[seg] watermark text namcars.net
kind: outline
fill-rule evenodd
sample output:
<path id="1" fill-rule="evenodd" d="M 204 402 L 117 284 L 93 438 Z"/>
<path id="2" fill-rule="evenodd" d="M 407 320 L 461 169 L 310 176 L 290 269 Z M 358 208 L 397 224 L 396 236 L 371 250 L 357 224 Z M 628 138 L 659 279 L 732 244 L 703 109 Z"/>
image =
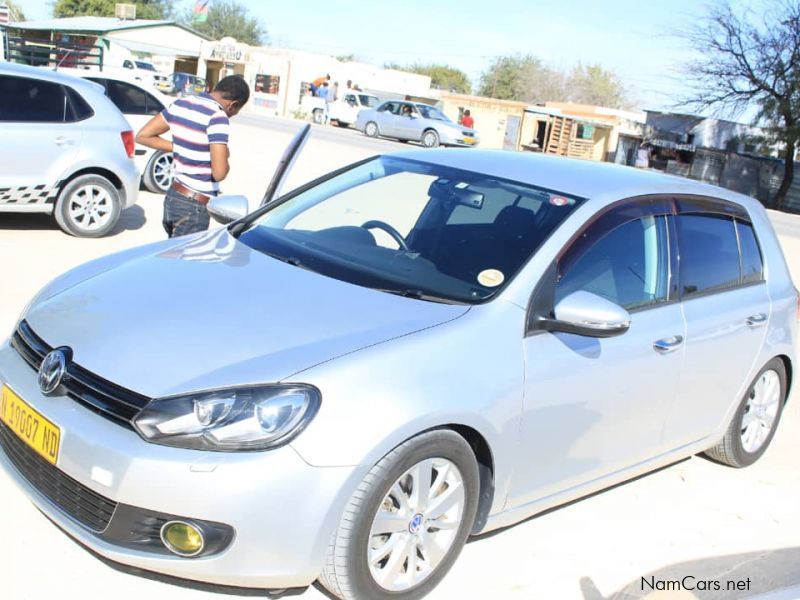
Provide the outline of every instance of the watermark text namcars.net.
<path id="1" fill-rule="evenodd" d="M 751 579 L 739 580 L 715 580 L 703 579 L 688 575 L 680 579 L 657 579 L 653 576 L 641 578 L 641 589 L 644 591 L 750 591 Z"/>

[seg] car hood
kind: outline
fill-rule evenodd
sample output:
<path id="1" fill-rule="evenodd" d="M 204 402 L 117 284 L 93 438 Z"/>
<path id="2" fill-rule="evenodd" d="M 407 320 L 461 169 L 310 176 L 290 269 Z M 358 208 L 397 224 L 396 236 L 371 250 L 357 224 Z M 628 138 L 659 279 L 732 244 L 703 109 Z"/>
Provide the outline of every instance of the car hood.
<path id="1" fill-rule="evenodd" d="M 350 284 L 292 266 L 247 247 L 222 229 L 180 240 L 176 245 L 157 245 L 152 253 L 126 260 L 123 252 L 116 266 L 92 274 L 57 293 L 36 301 L 24 317 L 33 330 L 51 347 L 70 346 L 75 363 L 112 382 L 151 397 L 229 386 L 280 381 L 316 364 L 459 317 L 467 312 L 469 306 L 433 303 L 389 294 Z"/>

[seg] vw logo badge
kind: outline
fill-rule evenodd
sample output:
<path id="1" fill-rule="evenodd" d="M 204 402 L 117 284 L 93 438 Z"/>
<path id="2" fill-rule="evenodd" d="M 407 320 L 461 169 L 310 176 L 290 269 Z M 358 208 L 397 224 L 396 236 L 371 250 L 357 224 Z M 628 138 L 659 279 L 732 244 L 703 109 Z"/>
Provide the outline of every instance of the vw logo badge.
<path id="1" fill-rule="evenodd" d="M 48 353 L 45 357 L 39 369 L 38 376 L 38 384 L 41 391 L 45 394 L 52 393 L 60 385 L 66 371 L 67 361 L 67 356 L 65 350 L 59 348 Z"/>
<path id="2" fill-rule="evenodd" d="M 409 529 L 410 533 L 414 534 L 418 533 L 423 522 L 424 518 L 422 514 L 416 514 L 412 519 L 409 524 Z"/>

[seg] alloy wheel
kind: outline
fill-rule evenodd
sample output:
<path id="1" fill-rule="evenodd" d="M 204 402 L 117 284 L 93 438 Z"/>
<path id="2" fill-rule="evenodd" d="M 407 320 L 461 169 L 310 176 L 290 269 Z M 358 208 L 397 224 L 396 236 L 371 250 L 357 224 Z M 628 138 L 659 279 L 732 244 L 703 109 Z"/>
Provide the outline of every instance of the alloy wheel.
<path id="1" fill-rule="evenodd" d="M 775 370 L 766 370 L 757 380 L 750 392 L 742 419 L 741 426 L 741 434 L 742 446 L 747 453 L 756 453 L 766 441 L 774 424 L 778 414 L 781 397 L 781 384 L 780 377 Z"/>
<path id="2" fill-rule="evenodd" d="M 93 231 L 104 227 L 112 217 L 113 209 L 113 201 L 109 193 L 100 186 L 89 184 L 79 188 L 68 198 L 67 213 L 69 218 L 75 226 L 85 231 Z"/>
<path id="3" fill-rule="evenodd" d="M 173 154 L 165 153 L 156 158 L 153 165 L 153 179 L 159 188 L 166 192 L 172 185 L 174 174 Z"/>
<path id="4" fill-rule="evenodd" d="M 367 554 L 367 560 L 372 577 L 381 588 L 391 592 L 402 592 L 418 585 L 432 574 L 448 553 L 455 540 L 464 515 L 466 496 L 462 474 L 454 463 L 444 458 L 430 458 L 417 463 L 395 481 L 381 503 L 371 525 Z"/>

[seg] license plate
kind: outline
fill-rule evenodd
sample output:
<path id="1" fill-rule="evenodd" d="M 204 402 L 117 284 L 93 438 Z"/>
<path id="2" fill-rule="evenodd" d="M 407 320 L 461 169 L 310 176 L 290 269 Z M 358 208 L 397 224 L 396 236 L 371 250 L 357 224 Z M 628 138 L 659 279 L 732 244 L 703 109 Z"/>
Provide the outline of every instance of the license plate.
<path id="1" fill-rule="evenodd" d="M 24 442 L 49 462 L 55 465 L 58 458 L 60 443 L 60 428 L 47 419 L 23 400 L 5 384 L 2 388 L 2 397 L 0 401 L 0 420 L 4 423 Z"/>
<path id="2" fill-rule="evenodd" d="M 464 142 L 468 144 L 474 144 L 475 142 L 475 138 L 473 137 L 464 137 Z"/>

